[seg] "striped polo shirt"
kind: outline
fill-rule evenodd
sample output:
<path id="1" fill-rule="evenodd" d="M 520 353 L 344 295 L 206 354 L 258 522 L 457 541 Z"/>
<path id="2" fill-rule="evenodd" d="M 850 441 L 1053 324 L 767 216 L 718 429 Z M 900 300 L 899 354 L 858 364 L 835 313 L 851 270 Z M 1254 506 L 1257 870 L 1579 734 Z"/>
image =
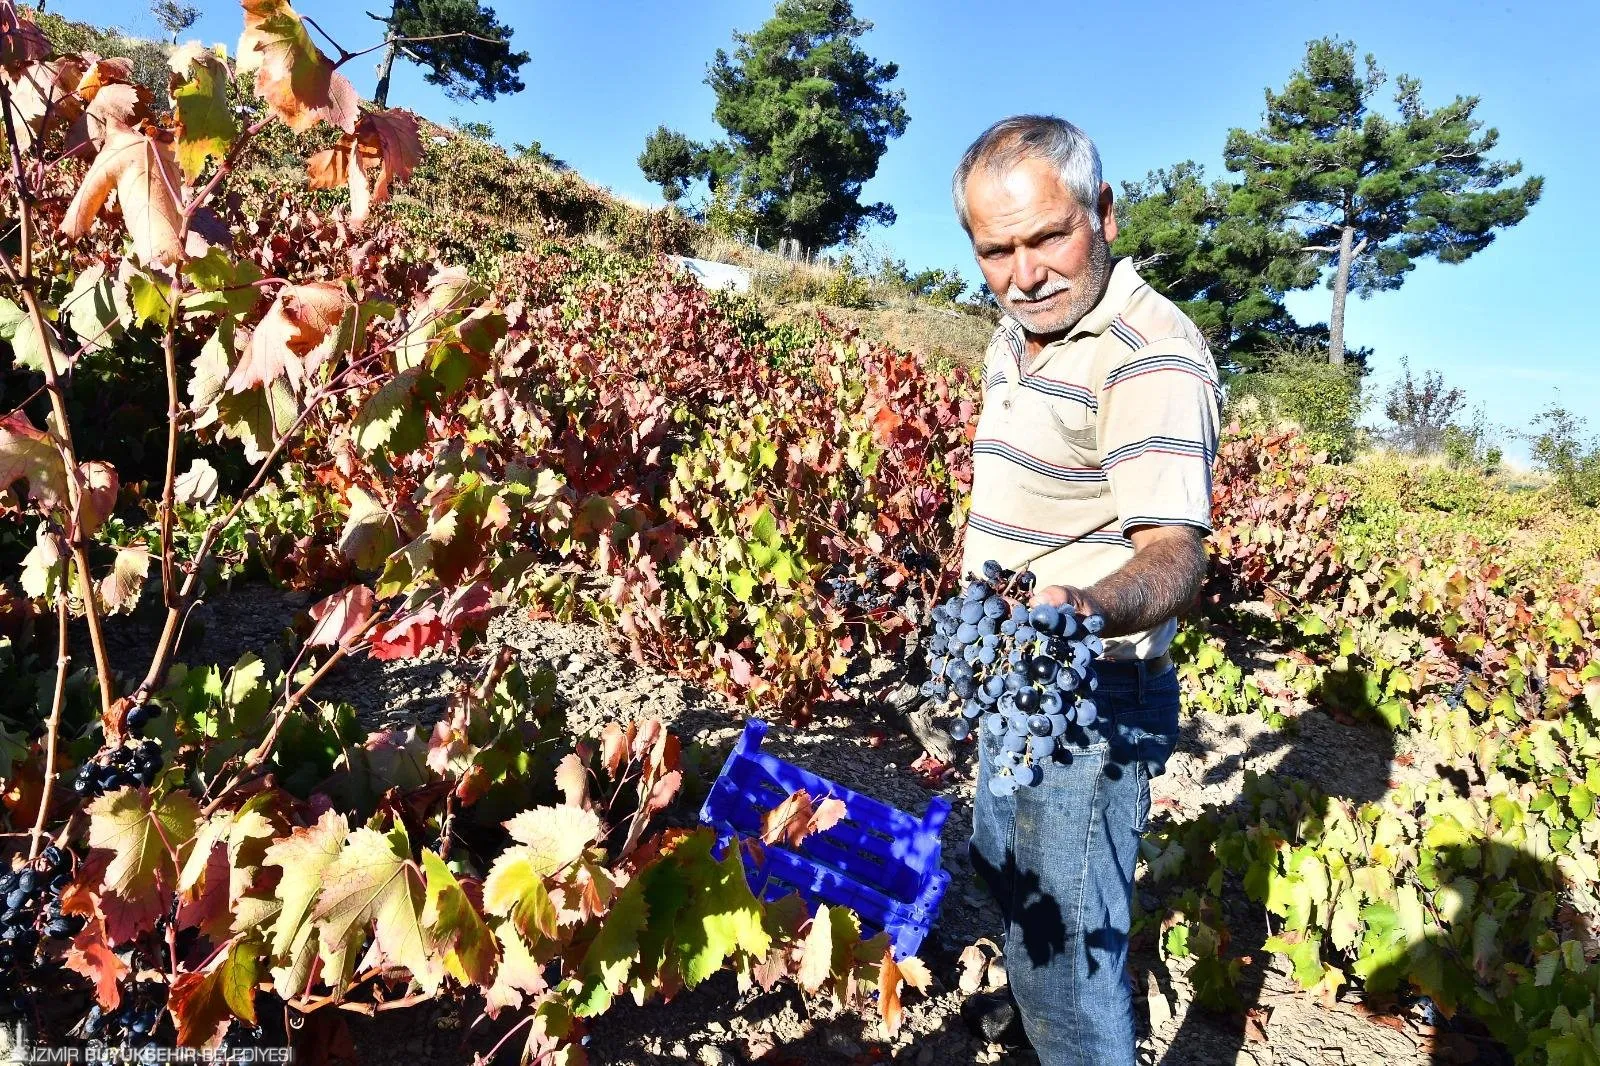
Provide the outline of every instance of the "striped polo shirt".
<path id="1" fill-rule="evenodd" d="M 1104 298 L 1066 335 L 1028 359 L 1021 324 L 1006 316 L 990 342 L 983 369 L 984 402 L 975 437 L 973 485 L 964 546 L 963 573 L 976 573 L 989 558 L 1010 569 L 1031 568 L 1041 586 L 1056 584 L 1087 587 L 1122 566 L 1134 553 L 1126 533 L 1138 526 L 1183 525 L 1211 531 L 1211 465 L 1217 449 L 1220 396 L 1217 371 L 1204 337 L 1186 316 L 1139 277 L 1129 259 L 1116 259 Z M 1114 658 L 1155 658 L 1166 650 L 1176 632 L 1175 619 L 1153 629 L 1106 641 L 1106 656 Z"/>

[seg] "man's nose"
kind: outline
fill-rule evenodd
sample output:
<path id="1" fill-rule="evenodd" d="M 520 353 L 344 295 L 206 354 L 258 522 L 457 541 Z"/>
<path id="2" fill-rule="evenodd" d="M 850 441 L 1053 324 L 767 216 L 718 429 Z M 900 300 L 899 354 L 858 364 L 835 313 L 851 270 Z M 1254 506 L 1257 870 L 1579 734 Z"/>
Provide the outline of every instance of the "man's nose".
<path id="1" fill-rule="evenodd" d="M 1046 280 L 1047 270 L 1042 258 L 1030 249 L 1023 247 L 1016 250 L 1013 257 L 1013 275 L 1015 284 L 1025 292 L 1032 292 Z"/>

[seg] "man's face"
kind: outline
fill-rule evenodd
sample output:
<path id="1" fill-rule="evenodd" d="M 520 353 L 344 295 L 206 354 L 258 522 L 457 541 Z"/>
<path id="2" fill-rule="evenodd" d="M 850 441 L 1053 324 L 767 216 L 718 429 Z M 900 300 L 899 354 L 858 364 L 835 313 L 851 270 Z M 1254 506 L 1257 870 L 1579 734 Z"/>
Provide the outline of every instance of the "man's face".
<path id="1" fill-rule="evenodd" d="M 1002 308 L 1018 320 L 1029 333 L 1039 336 L 1059 335 L 1073 327 L 1100 299 L 1110 274 L 1109 242 L 1115 239 L 1117 231 L 1110 188 L 1103 184 L 1098 207 L 1103 232 L 1096 232 L 1091 216 L 1065 186 L 1054 166 L 1046 160 L 1029 157 L 1002 174 L 980 166 L 968 176 L 966 187 L 968 217 L 975 256 L 990 289 Z"/>

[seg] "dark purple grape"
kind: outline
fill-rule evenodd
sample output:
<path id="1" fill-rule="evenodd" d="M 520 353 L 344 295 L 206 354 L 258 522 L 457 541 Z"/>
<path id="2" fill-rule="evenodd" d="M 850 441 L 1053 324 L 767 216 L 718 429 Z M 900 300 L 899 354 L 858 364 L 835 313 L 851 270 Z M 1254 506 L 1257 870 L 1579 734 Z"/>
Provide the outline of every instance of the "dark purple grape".
<path id="1" fill-rule="evenodd" d="M 1016 703 L 1019 711 L 1028 714 L 1036 710 L 1038 706 L 1038 692 L 1031 688 L 1024 687 L 1015 694 Z"/>
<path id="2" fill-rule="evenodd" d="M 1041 684 L 1047 684 L 1054 680 L 1060 665 L 1053 659 L 1046 656 L 1037 656 L 1029 662 L 1028 672 L 1029 680 Z"/>

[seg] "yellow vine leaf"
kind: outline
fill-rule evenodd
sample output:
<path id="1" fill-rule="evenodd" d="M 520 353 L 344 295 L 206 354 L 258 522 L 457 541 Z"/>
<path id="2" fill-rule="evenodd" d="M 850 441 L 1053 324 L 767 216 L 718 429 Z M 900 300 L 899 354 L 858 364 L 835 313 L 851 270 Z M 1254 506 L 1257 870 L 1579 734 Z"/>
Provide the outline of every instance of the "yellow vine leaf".
<path id="1" fill-rule="evenodd" d="M 274 980 L 285 995 L 294 995 L 303 990 L 318 949 L 314 925 L 309 921 L 313 905 L 322 886 L 324 871 L 339 855 L 348 831 L 348 823 L 342 814 L 329 810 L 312 826 L 295 830 L 290 836 L 266 848 L 263 865 L 280 867 L 283 873 L 275 892 L 278 903 L 277 917 L 270 931 L 270 953 L 276 959 L 286 960 L 286 964 L 273 969 Z"/>
<path id="2" fill-rule="evenodd" d="M 186 178 L 193 181 L 201 174 L 209 160 L 222 161 L 236 134 L 236 124 L 227 99 L 227 70 L 223 55 L 196 42 L 191 42 L 176 50 L 170 58 L 169 94 L 173 102 L 177 136 L 176 158 Z"/>
<path id="3" fill-rule="evenodd" d="M 363 826 L 350 833 L 338 858 L 324 870 L 322 890 L 313 914 L 323 945 L 355 943 L 373 923 L 379 951 L 393 964 L 406 968 L 426 992 L 436 990 L 443 975 L 442 964 L 428 952 L 421 917 L 424 886 L 420 870 L 410 856 L 410 843 L 403 828 L 397 826 L 385 834 Z M 335 987 L 342 983 L 343 974 L 324 974 Z"/>
<path id="4" fill-rule="evenodd" d="M 427 884 L 422 920 L 429 955 L 440 958 L 447 972 L 463 985 L 491 986 L 495 982 L 497 954 L 495 940 L 470 896 L 439 855 L 426 849 L 422 855 Z"/>
<path id="5" fill-rule="evenodd" d="M 526 937 L 555 937 L 557 930 L 557 912 L 544 880 L 577 861 L 600 832 L 602 823 L 593 811 L 567 806 L 533 808 L 512 818 L 505 825 L 519 845 L 510 847 L 497 858 L 484 884 L 484 907 L 491 914 L 511 918 Z"/>

